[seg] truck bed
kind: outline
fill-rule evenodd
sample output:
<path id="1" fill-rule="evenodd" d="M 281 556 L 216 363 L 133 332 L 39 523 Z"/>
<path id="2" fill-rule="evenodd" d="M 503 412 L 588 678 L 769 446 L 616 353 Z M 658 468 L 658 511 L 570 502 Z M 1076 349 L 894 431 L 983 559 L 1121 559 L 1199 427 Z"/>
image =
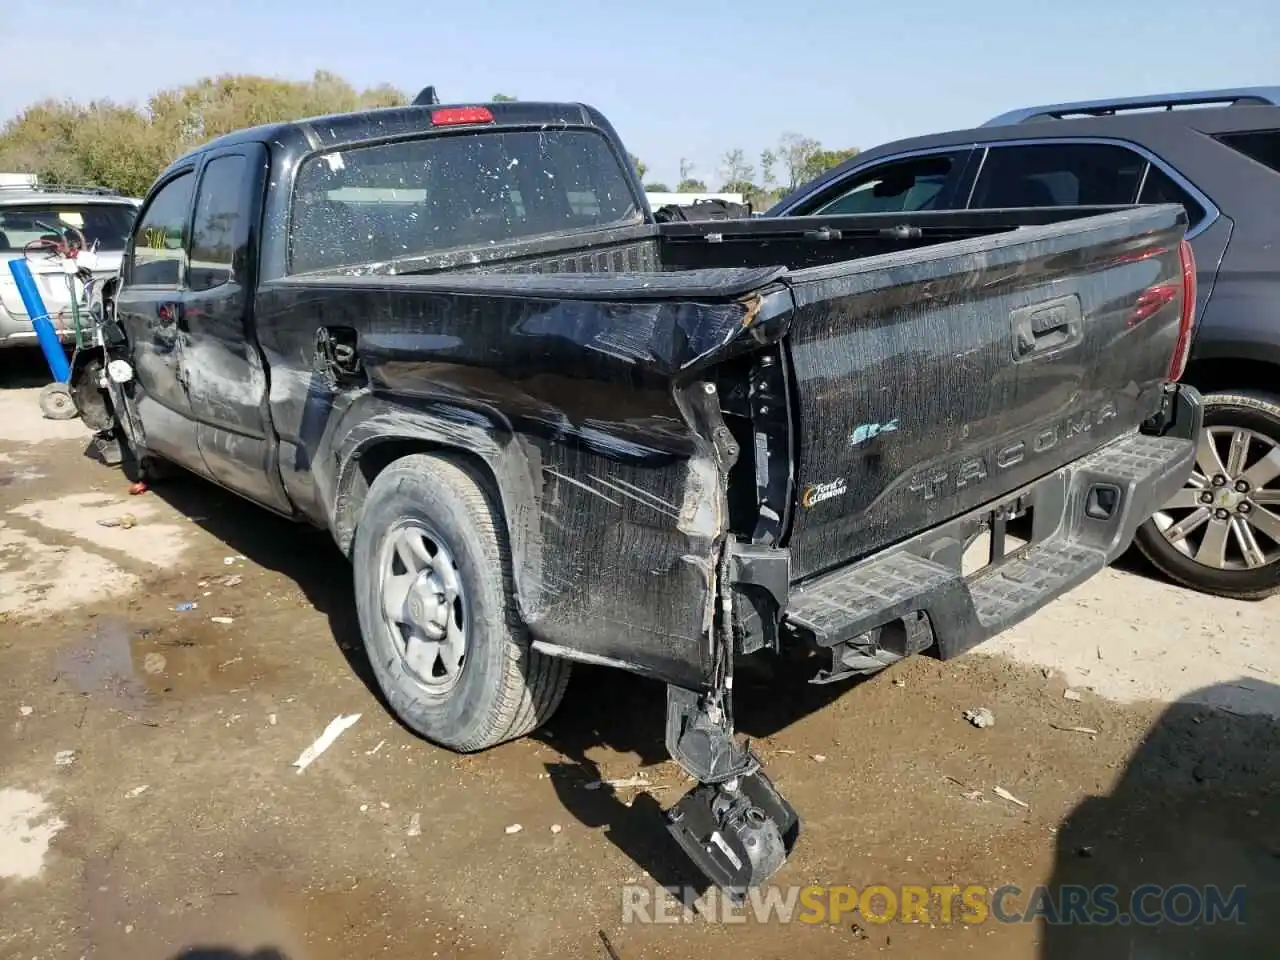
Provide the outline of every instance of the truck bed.
<path id="1" fill-rule="evenodd" d="M 991 504 L 1128 434 L 1160 409 L 1180 313 L 1178 246 L 1186 221 L 1180 207 L 1164 206 L 1113 211 L 1043 210 L 646 225 L 270 280 L 260 286 L 256 310 L 273 318 L 259 336 L 271 377 L 270 399 L 282 484 L 299 510 L 348 538 L 343 505 L 360 490 L 345 461 L 414 412 L 441 422 L 425 441 L 485 450 L 506 505 L 522 612 L 547 648 L 697 684 L 709 668 L 706 651 L 690 648 L 687 638 L 703 632 L 711 559 L 723 534 L 787 553 L 785 580 L 801 587 Z M 713 457 L 686 393 L 698 381 L 714 385 L 737 451 L 728 480 L 727 522 L 716 517 Z M 330 392 L 316 387 L 316 321 L 358 343 L 361 390 Z M 783 370 L 771 415 L 760 412 L 762 356 Z M 1152 289 L 1173 290 L 1148 317 L 1134 312 Z"/>

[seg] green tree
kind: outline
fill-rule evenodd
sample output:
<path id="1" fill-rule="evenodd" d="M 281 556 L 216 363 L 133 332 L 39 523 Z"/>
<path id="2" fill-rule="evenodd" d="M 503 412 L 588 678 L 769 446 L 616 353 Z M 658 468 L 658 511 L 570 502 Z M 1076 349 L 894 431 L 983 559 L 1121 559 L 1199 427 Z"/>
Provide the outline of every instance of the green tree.
<path id="1" fill-rule="evenodd" d="M 515 96 L 501 93 L 497 93 L 492 96 L 492 102 L 515 102 L 519 99 Z"/>
<path id="2" fill-rule="evenodd" d="M 309 81 L 292 81 L 252 75 L 218 75 L 157 92 L 141 107 L 97 100 L 84 105 L 68 101 L 45 101 L 35 104 L 0 126 L 0 169 L 33 173 L 46 183 L 95 183 L 134 196 L 143 194 L 161 170 L 180 155 L 216 137 L 244 127 L 362 109 L 401 105 L 409 102 L 404 93 L 386 84 L 359 91 L 334 73 L 318 70 Z"/>
<path id="3" fill-rule="evenodd" d="M 649 168 L 640 158 L 633 154 L 628 154 L 629 158 L 639 177 L 642 181 L 646 175 Z"/>
<path id="4" fill-rule="evenodd" d="M 671 192 L 669 187 L 666 183 L 660 182 L 643 183 L 643 187 L 646 192 L 657 193 L 664 193 Z"/>
<path id="5" fill-rule="evenodd" d="M 709 191 L 705 181 L 689 177 L 681 180 L 677 185 L 676 192 L 704 193 Z"/>

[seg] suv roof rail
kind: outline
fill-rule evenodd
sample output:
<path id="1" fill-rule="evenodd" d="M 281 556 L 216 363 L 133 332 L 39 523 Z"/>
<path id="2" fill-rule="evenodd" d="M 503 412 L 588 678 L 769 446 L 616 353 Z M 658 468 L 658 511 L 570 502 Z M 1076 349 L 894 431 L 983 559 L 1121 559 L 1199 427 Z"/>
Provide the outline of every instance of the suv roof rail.
<path id="1" fill-rule="evenodd" d="M 1022 108 L 1010 111 L 988 120 L 982 127 L 1002 126 L 1047 119 L 1065 119 L 1075 116 L 1098 117 L 1112 115 L 1120 111 L 1163 109 L 1170 112 L 1177 107 L 1204 106 L 1236 106 L 1249 105 L 1280 106 L 1280 87 L 1245 87 L 1216 90 L 1147 95 L 1100 100 L 1072 102 Z"/>
<path id="2" fill-rule="evenodd" d="M 12 183 L 10 184 L 0 184 L 0 191 L 79 194 L 103 196 L 120 196 L 119 191 L 114 189 L 95 185 L 69 184 L 25 183 Z"/>

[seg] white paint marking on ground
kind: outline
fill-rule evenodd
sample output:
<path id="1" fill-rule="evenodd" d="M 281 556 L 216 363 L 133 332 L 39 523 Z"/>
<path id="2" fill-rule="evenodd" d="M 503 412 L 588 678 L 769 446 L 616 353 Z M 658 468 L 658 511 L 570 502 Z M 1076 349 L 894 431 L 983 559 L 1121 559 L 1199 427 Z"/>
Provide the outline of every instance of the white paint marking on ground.
<path id="1" fill-rule="evenodd" d="M 340 735 L 352 726 L 361 718 L 362 714 L 357 713 L 352 715 L 340 716 L 331 721 L 321 735 L 308 747 L 301 753 L 293 765 L 297 768 L 297 773 L 301 774 L 304 770 L 330 747 Z"/>
<path id="2" fill-rule="evenodd" d="M 190 529 L 179 525 L 161 522 L 159 501 L 153 499 L 136 499 L 124 505 L 120 498 L 94 492 L 72 494 L 55 499 L 26 503 L 12 509 L 8 513 L 29 519 L 47 528 L 68 534 L 91 545 L 115 550 L 141 562 L 163 569 L 172 569 L 185 553 Z M 137 525 L 105 527 L 98 521 L 118 519 L 128 512 Z"/>
<path id="3" fill-rule="evenodd" d="M 0 521 L 0 613 L 21 613 L 25 619 L 37 620 L 75 606 L 128 595 L 138 588 L 139 580 L 104 557 L 79 547 L 68 548 L 49 545 L 6 526 Z"/>
<path id="4" fill-rule="evenodd" d="M 0 788 L 0 878 L 34 879 L 40 876 L 51 841 L 66 825 L 62 819 L 50 813 L 49 804 L 38 794 L 17 788 Z"/>

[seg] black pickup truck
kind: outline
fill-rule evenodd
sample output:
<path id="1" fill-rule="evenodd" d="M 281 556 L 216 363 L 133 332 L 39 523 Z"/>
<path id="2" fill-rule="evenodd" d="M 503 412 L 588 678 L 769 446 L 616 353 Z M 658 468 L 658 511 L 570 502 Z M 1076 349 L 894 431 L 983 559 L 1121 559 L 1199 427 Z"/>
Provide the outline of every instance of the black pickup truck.
<path id="1" fill-rule="evenodd" d="M 371 665 L 393 711 L 428 739 L 463 752 L 529 733 L 558 707 L 573 660 L 620 667 L 667 683 L 667 747 L 698 784 L 667 813 L 672 834 L 715 883 L 736 892 L 772 876 L 796 841 L 800 822 L 733 730 L 734 663 L 767 653 L 806 656 L 819 683 L 874 671 L 916 651 L 951 657 L 1011 625 L 1102 569 L 1189 476 L 1202 415 L 1198 393 L 1179 385 L 1195 297 L 1185 213 L 1173 204 L 1097 213 L 1082 208 L 655 223 L 625 148 L 605 118 L 586 105 L 518 102 L 455 106 L 432 103 L 255 128 L 224 137 L 173 163 L 146 196 L 119 277 L 95 304 L 107 355 L 77 357 L 77 399 L 86 423 L 117 436 L 147 472 L 175 463 L 281 514 L 328 528 L 353 565 L 358 613 Z M 977 571 L 965 568 L 965 551 L 981 536 L 990 544 Z"/>

